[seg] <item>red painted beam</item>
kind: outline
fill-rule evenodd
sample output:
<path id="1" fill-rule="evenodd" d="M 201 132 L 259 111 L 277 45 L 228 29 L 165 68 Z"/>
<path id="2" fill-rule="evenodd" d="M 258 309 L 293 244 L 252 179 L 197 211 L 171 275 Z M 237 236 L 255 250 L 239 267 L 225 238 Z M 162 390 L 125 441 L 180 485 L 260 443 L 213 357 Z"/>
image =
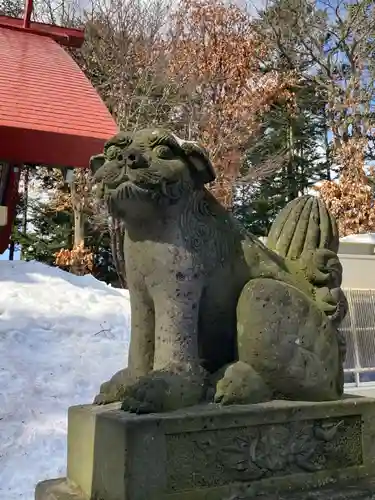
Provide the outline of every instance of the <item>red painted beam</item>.
<path id="1" fill-rule="evenodd" d="M 26 6 L 24 14 L 23 24 L 23 28 L 27 29 L 30 28 L 30 22 L 31 16 L 33 9 L 33 0 L 26 0 Z"/>
<path id="2" fill-rule="evenodd" d="M 24 19 L 18 18 L 14 18 L 7 16 L 0 16 L 0 28 L 6 28 L 17 31 L 21 31 L 48 37 L 66 47 L 79 48 L 81 47 L 84 41 L 84 28 L 68 28 L 52 25 L 35 22 L 30 22 L 28 28 L 24 28 Z"/>
<path id="3" fill-rule="evenodd" d="M 0 150 L 0 160 L 8 163 L 17 164 L 46 165 L 58 167 L 65 166 L 67 167 L 88 168 L 90 157 L 101 152 L 105 143 L 113 133 L 109 133 L 104 137 L 91 137 L 48 131 L 43 131 L 0 126 L 0 135 L 1 139 Z"/>

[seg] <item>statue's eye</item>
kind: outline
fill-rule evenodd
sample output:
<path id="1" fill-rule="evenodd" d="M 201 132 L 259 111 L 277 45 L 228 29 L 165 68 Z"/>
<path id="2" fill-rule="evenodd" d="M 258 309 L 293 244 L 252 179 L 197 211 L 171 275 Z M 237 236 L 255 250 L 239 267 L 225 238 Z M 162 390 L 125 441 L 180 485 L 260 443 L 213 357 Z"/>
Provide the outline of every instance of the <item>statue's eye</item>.
<path id="1" fill-rule="evenodd" d="M 154 148 L 154 151 L 157 157 L 163 159 L 170 159 L 174 157 L 173 152 L 170 147 L 163 145 L 162 145 Z"/>
<path id="2" fill-rule="evenodd" d="M 109 161 L 117 159 L 120 161 L 122 161 L 123 157 L 122 149 L 116 146 L 112 145 L 107 149 L 105 153 L 107 158 Z"/>

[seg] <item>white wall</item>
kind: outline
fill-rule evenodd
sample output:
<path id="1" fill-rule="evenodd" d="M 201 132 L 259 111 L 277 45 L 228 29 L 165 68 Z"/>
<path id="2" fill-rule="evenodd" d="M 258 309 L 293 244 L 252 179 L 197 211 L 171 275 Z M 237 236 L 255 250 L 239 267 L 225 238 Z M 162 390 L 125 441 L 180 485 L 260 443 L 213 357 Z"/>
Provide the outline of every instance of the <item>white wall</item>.
<path id="1" fill-rule="evenodd" d="M 375 289 L 375 255 L 361 255 L 339 254 L 340 261 L 343 267 L 343 277 L 342 288 L 347 289 Z"/>
<path id="2" fill-rule="evenodd" d="M 348 288 L 357 289 L 375 289 L 375 263 L 374 244 L 368 243 L 341 242 L 339 249 L 339 256 L 343 269 L 343 280 L 342 287 L 348 289 Z"/>

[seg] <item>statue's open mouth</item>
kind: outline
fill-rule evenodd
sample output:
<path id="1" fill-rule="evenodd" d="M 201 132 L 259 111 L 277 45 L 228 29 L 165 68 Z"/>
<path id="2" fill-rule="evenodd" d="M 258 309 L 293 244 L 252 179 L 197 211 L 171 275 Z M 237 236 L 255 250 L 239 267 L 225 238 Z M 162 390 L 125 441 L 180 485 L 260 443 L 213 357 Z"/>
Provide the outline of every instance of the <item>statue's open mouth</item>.
<path id="1" fill-rule="evenodd" d="M 113 176 L 102 179 L 104 178 L 95 179 L 94 175 L 94 182 L 92 187 L 92 191 L 94 192 L 97 197 L 102 198 L 112 190 L 116 189 L 120 185 L 125 182 L 127 182 L 129 178 L 126 172 L 125 166 L 119 171 L 118 175 Z"/>
<path id="2" fill-rule="evenodd" d="M 145 181 L 139 181 L 141 180 L 133 181 L 130 180 L 126 182 L 132 190 L 141 194 L 145 195 L 149 195 L 153 198 L 162 196 L 171 200 L 176 200 L 180 198 L 181 194 L 181 182 L 178 180 L 173 180 L 159 179 L 154 181 L 149 180 Z"/>
<path id="3" fill-rule="evenodd" d="M 170 199 L 178 198 L 180 193 L 180 182 L 175 180 L 171 181 L 158 178 L 153 180 L 149 175 L 147 179 L 133 179 L 123 170 L 119 175 L 112 179 L 107 179 L 96 182 L 93 186 L 93 191 L 98 199 L 105 199 L 116 189 L 121 185 L 131 198 L 131 193 L 145 196 L 147 195 L 153 197 L 162 195 Z"/>

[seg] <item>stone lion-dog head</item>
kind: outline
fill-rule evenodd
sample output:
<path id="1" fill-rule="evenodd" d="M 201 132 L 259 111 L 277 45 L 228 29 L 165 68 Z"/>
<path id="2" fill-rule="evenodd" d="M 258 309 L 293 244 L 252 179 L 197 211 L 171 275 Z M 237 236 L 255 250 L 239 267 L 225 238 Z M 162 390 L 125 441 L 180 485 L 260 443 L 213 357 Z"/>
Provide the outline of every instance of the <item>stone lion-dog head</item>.
<path id="1" fill-rule="evenodd" d="M 146 212 L 167 207 L 178 202 L 183 197 L 197 190 L 202 190 L 205 184 L 212 182 L 215 178 L 215 173 L 206 151 L 195 143 L 188 141 L 183 141 L 169 131 L 161 129 L 145 129 L 132 133 L 120 132 L 109 140 L 105 145 L 103 154 L 92 157 L 90 161 L 90 167 L 93 174 L 98 196 L 108 201 L 112 212 L 118 216 L 125 217 L 132 213 L 141 211 Z"/>

